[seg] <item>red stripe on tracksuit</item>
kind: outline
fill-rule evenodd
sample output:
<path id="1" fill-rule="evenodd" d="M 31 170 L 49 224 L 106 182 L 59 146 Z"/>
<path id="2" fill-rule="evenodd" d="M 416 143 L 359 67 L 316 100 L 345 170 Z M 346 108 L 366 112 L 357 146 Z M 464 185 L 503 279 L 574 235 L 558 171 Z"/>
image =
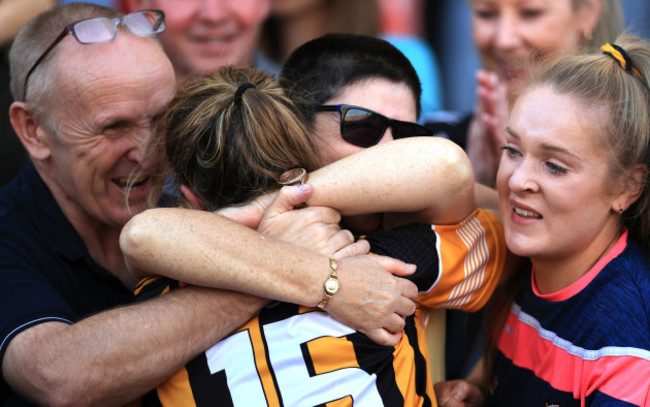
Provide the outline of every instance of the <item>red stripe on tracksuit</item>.
<path id="1" fill-rule="evenodd" d="M 517 366 L 531 370 L 538 377 L 544 380 L 557 390 L 571 392 L 575 398 L 581 400 L 581 405 L 585 406 L 585 398 L 597 390 L 611 397 L 639 406 L 650 406 L 649 392 L 650 384 L 650 352 L 642 349 L 621 347 L 608 347 L 597 350 L 588 350 L 576 346 L 558 337 L 555 333 L 543 329 L 535 319 L 519 310 L 515 304 L 507 320 L 499 342 L 499 350 Z"/>

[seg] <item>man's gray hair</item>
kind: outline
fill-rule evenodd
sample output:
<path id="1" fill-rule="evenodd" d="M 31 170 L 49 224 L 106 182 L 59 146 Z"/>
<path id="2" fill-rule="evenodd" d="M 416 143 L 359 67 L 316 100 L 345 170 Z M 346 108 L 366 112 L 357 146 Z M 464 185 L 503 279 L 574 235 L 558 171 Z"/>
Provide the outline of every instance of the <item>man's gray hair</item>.
<path id="1" fill-rule="evenodd" d="M 26 75 L 37 60 L 67 25 L 85 19 L 102 17 L 111 18 L 118 18 L 124 15 L 113 9 L 92 4 L 80 2 L 58 5 L 30 20 L 19 32 L 15 38 L 9 54 L 11 79 L 10 80 L 10 88 L 15 101 L 25 101 L 24 88 Z M 62 73 L 57 71 L 56 66 L 53 62 L 57 49 L 55 48 L 39 65 L 32 74 L 29 81 L 29 104 L 35 116 L 43 118 L 48 101 L 55 102 L 56 89 L 58 78 Z"/>

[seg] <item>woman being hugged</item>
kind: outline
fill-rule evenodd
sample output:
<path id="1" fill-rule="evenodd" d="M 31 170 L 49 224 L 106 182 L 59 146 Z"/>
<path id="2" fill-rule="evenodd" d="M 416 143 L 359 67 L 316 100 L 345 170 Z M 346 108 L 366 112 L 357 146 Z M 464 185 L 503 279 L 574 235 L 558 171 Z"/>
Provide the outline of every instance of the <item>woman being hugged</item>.
<path id="1" fill-rule="evenodd" d="M 514 106 L 507 129 L 506 142 L 497 177 L 501 213 L 508 248 L 517 255 L 530 257 L 533 266 L 512 300 L 507 302 L 499 326 L 490 384 L 490 405 L 629 405 L 650 406 L 650 311 L 650 209 L 648 205 L 648 181 L 650 125 L 650 44 L 632 36 L 622 36 L 596 54 L 563 58 L 547 67 L 526 87 Z"/>

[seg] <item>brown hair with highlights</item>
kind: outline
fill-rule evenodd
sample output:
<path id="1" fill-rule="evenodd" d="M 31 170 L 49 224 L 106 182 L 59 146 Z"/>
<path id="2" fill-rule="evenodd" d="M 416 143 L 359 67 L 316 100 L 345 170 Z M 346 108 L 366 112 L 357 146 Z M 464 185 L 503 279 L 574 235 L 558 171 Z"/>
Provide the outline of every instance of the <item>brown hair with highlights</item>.
<path id="1" fill-rule="evenodd" d="M 319 164 L 315 149 L 307 132 L 298 110 L 275 80 L 263 72 L 248 68 L 223 67 L 210 76 L 195 79 L 186 84 L 178 93 L 157 123 L 152 137 L 148 143 L 148 162 L 158 161 L 158 174 L 166 174 L 169 169 L 179 184 L 189 186 L 207 210 L 214 210 L 224 206 L 245 203 L 260 194 L 276 188 L 279 176 L 290 168 L 303 167 L 310 171 L 318 168 Z M 151 196 L 158 196 L 155 190 Z"/>

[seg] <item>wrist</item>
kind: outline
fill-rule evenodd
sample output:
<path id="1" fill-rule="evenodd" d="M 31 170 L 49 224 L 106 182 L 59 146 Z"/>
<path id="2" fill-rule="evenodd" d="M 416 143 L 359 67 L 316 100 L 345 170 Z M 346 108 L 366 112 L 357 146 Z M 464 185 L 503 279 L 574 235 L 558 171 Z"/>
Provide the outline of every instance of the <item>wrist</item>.
<path id="1" fill-rule="evenodd" d="M 323 284 L 323 296 L 321 302 L 316 306 L 322 310 L 324 310 L 328 303 L 339 290 L 340 288 L 340 284 L 337 273 L 338 265 L 337 261 L 333 258 L 329 258 L 329 273 L 327 278 Z"/>

